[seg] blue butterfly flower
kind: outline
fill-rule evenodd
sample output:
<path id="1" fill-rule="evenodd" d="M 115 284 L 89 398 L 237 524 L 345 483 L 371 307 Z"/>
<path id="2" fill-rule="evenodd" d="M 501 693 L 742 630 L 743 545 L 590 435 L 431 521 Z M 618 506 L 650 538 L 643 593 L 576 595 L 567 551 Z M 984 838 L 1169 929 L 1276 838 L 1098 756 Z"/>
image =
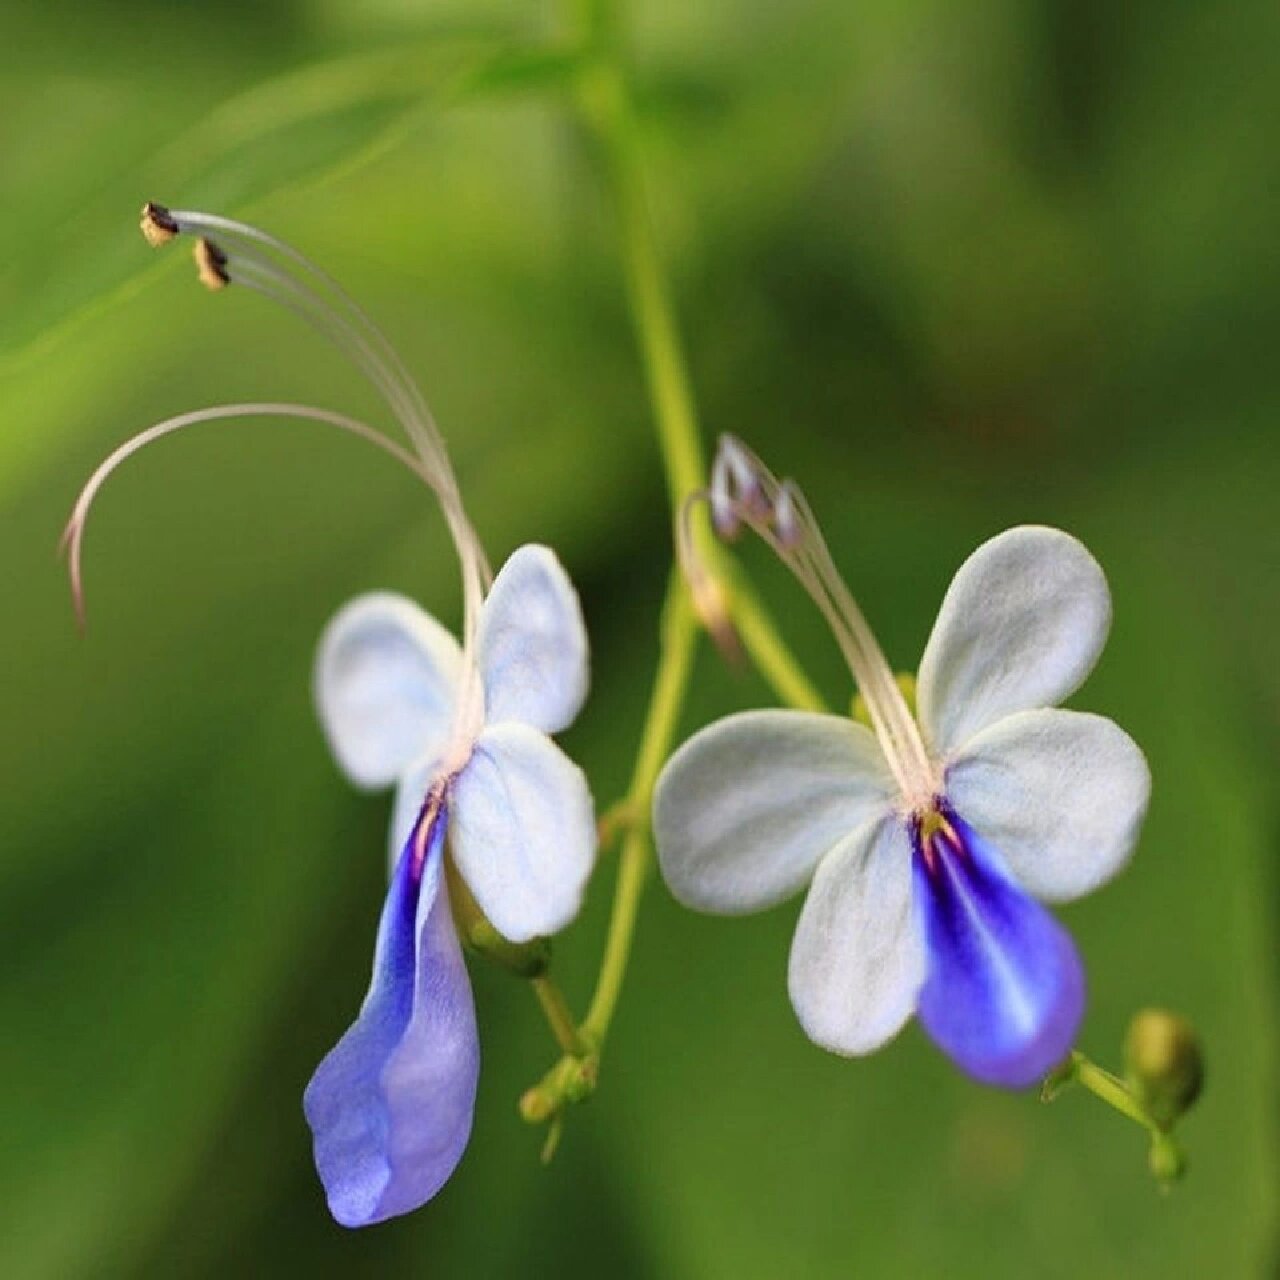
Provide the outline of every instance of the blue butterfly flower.
<path id="1" fill-rule="evenodd" d="M 319 647 L 315 683 L 317 707 L 336 758 L 349 779 L 363 788 L 397 787 L 391 835 L 392 878 L 378 933 L 372 982 L 357 1020 L 321 1064 L 305 1092 L 304 1110 L 314 1133 L 316 1161 L 333 1215 L 346 1226 L 366 1225 L 410 1210 L 430 1199 L 453 1172 L 470 1134 L 480 1054 L 471 991 L 451 915 L 443 864 L 449 855 L 478 905 L 502 936 L 516 943 L 558 931 L 576 914 L 595 856 L 593 805 L 584 775 L 548 737 L 573 721 L 587 691 L 587 641 L 575 592 L 555 556 L 544 547 L 523 546 L 502 567 L 481 607 L 470 653 L 412 601 L 389 594 L 364 595 L 349 604 L 330 622 Z"/>
<path id="2" fill-rule="evenodd" d="M 813 1041 L 840 1054 L 863 1055 L 886 1043 L 915 1012 L 934 1041 L 970 1075 L 989 1084 L 1024 1088 L 1055 1066 L 1073 1045 L 1086 1000 L 1082 964 L 1070 937 L 1041 903 L 1069 901 L 1095 889 L 1122 869 L 1134 847 L 1149 795 L 1150 775 L 1140 748 L 1108 718 L 1055 708 L 1084 681 L 1102 650 L 1112 615 L 1107 583 L 1093 556 L 1067 533 L 1043 527 L 1014 527 L 982 545 L 959 570 L 948 591 L 920 664 L 914 715 L 844 583 L 798 490 L 777 482 L 754 456 L 730 439 L 722 445 L 709 498 L 716 527 L 728 534 L 743 524 L 761 533 L 813 594 L 847 655 L 874 728 L 838 716 L 761 709 L 727 717 L 696 734 L 668 762 L 655 789 L 654 830 L 663 876 L 679 901 L 704 911 L 735 915 L 767 908 L 809 885 L 791 949 L 788 990 L 799 1021 Z"/>
<path id="3" fill-rule="evenodd" d="M 371 985 L 356 1021 L 320 1065 L 306 1091 L 304 1106 L 331 1212 L 345 1226 L 367 1225 L 418 1207 L 435 1195 L 457 1165 L 470 1134 L 479 1066 L 476 1018 L 444 874 L 447 857 L 491 926 L 513 944 L 560 930 L 577 913 L 597 848 L 593 807 L 585 776 L 549 738 L 572 722 L 587 694 L 587 641 L 576 592 L 551 550 L 530 544 L 515 551 L 495 579 L 465 510 L 443 439 L 418 387 L 381 331 L 333 280 L 290 245 L 260 229 L 219 215 L 146 204 L 141 229 L 155 247 L 191 234 L 201 281 L 217 292 L 235 283 L 279 303 L 316 326 L 370 380 L 406 434 L 408 449 L 361 420 L 309 405 L 257 402 L 213 406 L 169 418 L 128 439 L 94 471 L 75 504 L 65 538 L 74 601 L 83 620 L 81 553 L 88 514 L 99 491 L 118 465 L 155 441 L 199 425 L 242 417 L 313 422 L 339 429 L 379 448 L 422 481 L 437 498 L 458 557 L 465 606 L 462 644 L 408 599 L 386 594 L 363 595 L 340 612 L 322 636 L 314 680 L 319 714 L 340 766 L 354 783 L 369 790 L 398 785 L 391 831 L 392 877 L 377 936 Z"/>

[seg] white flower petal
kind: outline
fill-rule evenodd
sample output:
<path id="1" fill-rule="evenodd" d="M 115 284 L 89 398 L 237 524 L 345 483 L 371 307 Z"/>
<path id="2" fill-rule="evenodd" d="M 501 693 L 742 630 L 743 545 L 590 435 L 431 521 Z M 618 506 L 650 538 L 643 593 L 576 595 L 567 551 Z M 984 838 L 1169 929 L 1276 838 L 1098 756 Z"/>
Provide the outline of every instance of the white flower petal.
<path id="1" fill-rule="evenodd" d="M 809 879 L 818 860 L 840 840 L 890 805 L 896 787 L 872 732 L 843 717 L 776 709 L 742 712 L 716 722 L 693 736 L 671 757 L 658 779 L 653 808 L 654 833 L 661 870 L 674 896 L 690 908 L 734 915 L 761 909 L 789 897 Z"/>
<path id="2" fill-rule="evenodd" d="M 596 834 L 592 801 L 584 773 L 544 734 L 526 725 L 510 722 L 486 727 L 477 742 L 473 754 L 454 784 L 450 823 L 453 856 L 459 870 L 484 914 L 503 936 L 516 943 L 558 931 L 576 915 L 594 861 Z"/>
<path id="3" fill-rule="evenodd" d="M 339 765 L 355 784 L 370 789 L 391 785 L 408 765 L 441 741 L 448 732 L 462 660 L 458 642 L 436 621 L 408 599 L 388 593 L 373 593 L 353 599 L 328 623 L 319 643 L 314 678 L 314 691 L 321 722 Z"/>
<path id="4" fill-rule="evenodd" d="M 1101 568 L 1080 542 L 1060 530 L 1025 525 L 1004 532 L 980 546 L 960 568 L 949 587 L 921 661 L 917 690 L 920 723 L 936 754 L 945 755 L 981 729 L 1012 712 L 1057 704 L 1078 688 L 1093 667 L 1105 642 L 1111 615 L 1109 591 Z"/>
<path id="5" fill-rule="evenodd" d="M 486 698 L 487 722 L 519 721 L 552 734 L 571 723 L 584 701 L 588 685 L 588 656 L 587 639 L 577 595 L 557 557 L 546 547 L 530 544 L 518 548 L 501 568 L 486 599 L 479 621 L 478 651 Z"/>
<path id="6" fill-rule="evenodd" d="M 791 949 L 788 978 L 791 1001 L 806 1034 L 821 1046 L 843 1055 L 861 1055 L 872 1051 L 896 1034 L 911 1014 L 926 971 L 924 949 L 912 907 L 912 851 L 906 823 L 895 815 L 867 822 L 821 860 L 800 916 Z"/>
<path id="7" fill-rule="evenodd" d="M 1132 739 L 1109 719 L 1085 713 L 1048 708 L 1008 716 L 969 741 L 946 771 L 946 794 L 959 816 L 1000 852 L 1014 877 L 1030 894 L 1047 901 L 1066 901 L 1086 894 L 1116 874 L 1131 856 L 1148 802 L 1151 778 L 1144 756 Z"/>

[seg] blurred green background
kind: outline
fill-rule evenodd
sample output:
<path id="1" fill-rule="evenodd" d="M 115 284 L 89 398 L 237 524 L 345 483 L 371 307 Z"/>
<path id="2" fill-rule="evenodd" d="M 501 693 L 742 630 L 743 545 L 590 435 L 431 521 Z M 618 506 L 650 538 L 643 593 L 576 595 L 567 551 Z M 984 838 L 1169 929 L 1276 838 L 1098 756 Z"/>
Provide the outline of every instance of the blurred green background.
<path id="1" fill-rule="evenodd" d="M 601 183 L 550 61 L 492 55 L 555 39 L 560 18 L 544 5 L 290 0 L 275 5 L 7 0 L 0 22 L 0 556 L 5 593 L 0 892 L 0 1273 L 16 1277 L 275 1275 L 1177 1277 L 1273 1275 L 1277 1262 L 1277 813 L 1280 425 L 1280 11 L 1273 2 L 944 0 L 633 2 L 627 16 L 652 194 L 708 431 L 734 430 L 807 488 L 841 565 L 896 664 L 913 667 L 950 574 L 982 537 L 1021 519 L 1063 525 L 1088 543 L 1111 577 L 1117 617 L 1104 662 L 1075 703 L 1113 715 L 1147 749 L 1156 783 L 1138 858 L 1114 887 L 1067 910 L 1093 981 L 1082 1046 L 1112 1065 L 1130 1012 L 1156 1001 L 1191 1015 L 1209 1045 L 1209 1092 L 1185 1126 L 1192 1173 L 1168 1198 L 1152 1188 L 1139 1131 L 1080 1094 L 1050 1106 L 969 1084 L 912 1028 L 872 1060 L 842 1062 L 806 1042 L 785 999 L 785 963 L 796 904 L 747 921 L 692 917 L 653 883 L 597 1098 L 576 1111 L 549 1170 L 514 1103 L 555 1056 L 528 992 L 499 972 L 472 966 L 486 1054 L 473 1142 L 454 1180 L 424 1212 L 354 1235 L 331 1224 L 313 1173 L 300 1090 L 363 996 L 383 881 L 386 799 L 354 795 L 329 760 L 308 699 L 312 645 L 327 616 L 358 590 L 398 587 L 455 620 L 458 576 L 436 511 L 378 454 L 300 424 L 234 425 L 166 443 L 128 467 L 107 490 L 86 539 L 89 634 L 78 637 L 55 544 L 79 484 L 108 448 L 155 419 L 218 400 L 294 398 L 374 414 L 372 397 L 314 336 L 252 295 L 205 296 L 183 251 L 151 256 L 134 225 L 144 197 L 245 216 L 291 239 L 351 286 L 404 352 L 443 423 L 473 516 L 496 561 L 525 539 L 554 543 L 581 587 L 594 649 L 594 697 L 565 744 L 589 771 L 600 807 L 621 793 L 639 732 L 669 551 L 666 502 Z M 784 576 L 749 547 L 744 557 L 831 702 L 850 694 L 835 648 Z M 604 933 L 614 868 L 606 863 L 556 963 L 572 1002 L 584 1007 Z M 703 651 L 684 731 L 768 694 Z"/>

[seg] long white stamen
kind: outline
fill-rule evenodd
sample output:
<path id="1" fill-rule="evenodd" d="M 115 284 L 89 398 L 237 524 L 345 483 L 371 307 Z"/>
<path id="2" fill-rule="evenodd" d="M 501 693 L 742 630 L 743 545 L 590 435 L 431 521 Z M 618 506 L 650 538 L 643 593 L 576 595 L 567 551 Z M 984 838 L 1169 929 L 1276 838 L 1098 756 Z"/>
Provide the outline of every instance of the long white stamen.
<path id="1" fill-rule="evenodd" d="M 348 355 L 369 380 L 401 422 L 414 421 L 413 390 L 393 374 L 361 335 L 347 327 L 336 312 L 270 263 L 248 259 L 239 253 L 226 255 L 224 266 L 229 278 L 283 306 L 313 326 Z M 491 573 L 479 541 L 465 513 L 460 493 L 446 456 L 423 458 L 433 477 L 432 487 L 441 504 L 442 512 L 459 555 L 464 584 L 465 635 L 474 635 L 475 616 L 491 581 Z"/>
<path id="2" fill-rule="evenodd" d="M 425 448 L 442 457 L 447 457 L 445 442 L 421 393 L 396 350 L 377 325 L 334 278 L 288 243 L 254 226 L 230 218 L 193 211 L 171 211 L 165 211 L 172 226 L 179 232 L 215 232 L 222 236 L 247 241 L 275 251 L 300 269 L 328 295 L 331 303 L 348 314 L 369 336 L 409 391 L 415 402 L 420 422 L 415 424 L 414 433 L 421 427 Z"/>
<path id="3" fill-rule="evenodd" d="M 235 418 L 262 417 L 313 421 L 343 430 L 381 449 L 420 479 L 434 491 L 435 481 L 416 456 L 389 439 L 375 428 L 357 419 L 311 406 L 288 403 L 251 402 L 216 406 L 176 415 L 140 432 L 118 447 L 98 466 L 80 492 L 63 535 L 62 546 L 66 552 L 74 602 L 82 627 L 85 619 L 81 555 L 84 532 L 91 507 L 102 486 L 119 465 L 145 447 L 166 436 L 203 423 Z"/>
<path id="4" fill-rule="evenodd" d="M 407 434 L 425 469 L 435 477 L 433 485 L 461 563 L 464 600 L 464 649 L 473 651 L 480 607 L 493 574 L 465 510 L 442 436 L 421 392 L 393 346 L 378 327 L 335 280 L 289 244 L 253 226 L 224 217 L 187 210 L 170 211 L 149 205 L 142 223 L 150 241 L 163 243 L 179 232 L 219 235 L 216 283 L 241 283 L 291 310 L 312 325 L 354 362 L 382 397 Z"/>
<path id="5" fill-rule="evenodd" d="M 313 296 L 284 274 L 238 254 L 226 256 L 224 268 L 229 276 L 234 272 L 235 282 L 279 304 L 310 324 L 337 345 L 350 344 L 350 354 L 359 368 L 392 408 L 398 418 L 411 412 L 402 386 L 388 376 L 384 366 L 356 334 L 347 331 L 331 310 L 321 309 Z M 441 488 L 448 482 L 442 479 Z"/>
<path id="6" fill-rule="evenodd" d="M 722 437 L 721 448 L 729 464 L 726 471 L 732 482 L 730 496 L 735 517 L 763 539 L 806 589 L 828 621 L 866 704 L 875 730 L 906 804 L 913 809 L 926 809 L 940 789 L 940 778 L 926 751 L 920 732 L 878 642 L 833 562 L 822 532 L 800 489 L 791 481 L 779 482 L 759 458 L 733 437 Z"/>

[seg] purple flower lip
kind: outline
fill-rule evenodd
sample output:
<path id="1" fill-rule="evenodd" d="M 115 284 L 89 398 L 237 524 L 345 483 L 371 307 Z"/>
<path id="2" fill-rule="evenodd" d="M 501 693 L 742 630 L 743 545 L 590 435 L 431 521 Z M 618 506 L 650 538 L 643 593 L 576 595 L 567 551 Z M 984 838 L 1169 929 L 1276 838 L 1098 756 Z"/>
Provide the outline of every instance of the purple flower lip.
<path id="1" fill-rule="evenodd" d="M 479 1051 L 471 992 L 452 920 L 442 866 L 448 813 L 441 791 L 433 788 L 397 865 L 381 919 L 370 988 L 358 1018 L 318 1068 L 304 1095 L 304 1110 L 313 1132 L 316 1162 L 334 1218 L 345 1227 L 365 1226 L 408 1211 L 431 1198 L 451 1175 L 461 1157 L 470 1132 L 479 1067 Z"/>
<path id="2" fill-rule="evenodd" d="M 933 812 L 912 820 L 914 902 L 927 953 L 926 976 L 918 998 L 918 1014 L 928 1034 L 962 1069 L 979 1081 L 1006 1088 L 1028 1088 L 1059 1063 L 1073 1045 L 1085 1007 L 1085 980 L 1079 955 L 1067 931 L 1011 877 L 999 852 L 974 832 L 942 799 Z"/>

